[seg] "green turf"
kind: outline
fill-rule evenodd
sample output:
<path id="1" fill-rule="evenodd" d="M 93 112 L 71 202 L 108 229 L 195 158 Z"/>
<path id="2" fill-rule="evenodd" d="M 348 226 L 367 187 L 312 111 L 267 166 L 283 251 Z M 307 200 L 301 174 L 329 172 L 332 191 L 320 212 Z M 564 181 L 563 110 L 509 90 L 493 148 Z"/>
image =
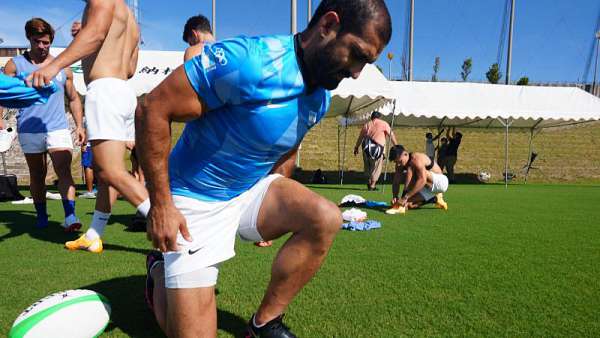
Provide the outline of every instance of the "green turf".
<path id="1" fill-rule="evenodd" d="M 392 216 L 368 209 L 369 218 L 382 221 L 383 228 L 368 232 L 340 232 L 323 268 L 290 306 L 286 322 L 300 337 L 480 336 L 600 336 L 600 186 L 514 185 L 506 189 L 500 185 L 452 185 L 446 197 L 451 209 L 447 212 L 430 208 Z M 52 222 L 49 229 L 41 231 L 33 229 L 34 217 L 33 205 L 22 206 L 0 203 L 0 287 L 0 335 L 7 333 L 17 315 L 34 301 L 55 291 L 73 288 L 89 288 L 104 294 L 112 302 L 113 314 L 105 336 L 114 337 L 128 336 L 143 337 L 162 336 L 143 302 L 144 254 L 149 247 L 144 234 L 128 232 L 124 228 L 134 210 L 124 202 L 118 202 L 106 234 L 105 252 L 101 255 L 63 250 L 63 242 L 73 237 L 62 233 L 58 225 L 63 213 L 59 201 L 48 201 Z M 218 286 L 219 336 L 239 336 L 260 299 L 269 276 L 270 263 L 283 240 L 277 240 L 272 248 L 259 248 L 247 243 L 237 243 L 237 256 L 222 266 Z M 334 201 L 349 193 L 356 193 L 375 200 L 388 200 L 389 193 L 367 192 L 360 186 L 314 186 L 314 190 Z M 86 225 L 90 222 L 93 201 L 79 199 L 77 209 Z"/>

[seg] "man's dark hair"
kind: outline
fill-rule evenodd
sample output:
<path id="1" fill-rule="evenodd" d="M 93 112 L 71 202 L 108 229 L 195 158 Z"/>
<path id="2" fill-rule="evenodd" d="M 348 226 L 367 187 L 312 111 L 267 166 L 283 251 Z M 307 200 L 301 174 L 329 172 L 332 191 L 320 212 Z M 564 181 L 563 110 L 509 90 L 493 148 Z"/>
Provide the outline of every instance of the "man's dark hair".
<path id="1" fill-rule="evenodd" d="M 433 138 L 433 134 L 431 132 L 427 132 L 425 136 L 427 137 L 425 138 Z"/>
<path id="2" fill-rule="evenodd" d="M 26 22 L 25 27 L 25 33 L 28 40 L 34 36 L 38 36 L 49 35 L 50 42 L 53 42 L 55 32 L 51 25 L 48 22 L 41 18 L 37 17 L 30 20 Z"/>
<path id="3" fill-rule="evenodd" d="M 396 146 L 392 146 L 389 152 L 389 161 L 393 161 L 405 151 L 407 151 L 406 150 L 403 145 L 394 145 Z"/>
<path id="4" fill-rule="evenodd" d="M 382 117 L 382 114 L 378 111 L 373 111 L 370 118 L 371 118 L 371 120 L 377 119 Z"/>
<path id="5" fill-rule="evenodd" d="M 183 41 L 185 42 L 189 41 L 187 40 L 192 34 L 192 30 L 200 31 L 212 34 L 212 31 L 209 20 L 203 15 L 200 14 L 195 16 L 190 17 L 185 24 L 183 34 Z"/>
<path id="6" fill-rule="evenodd" d="M 455 133 L 455 137 L 462 138 L 463 135 L 461 134 L 463 133 L 457 132 Z"/>
<path id="7" fill-rule="evenodd" d="M 388 44 L 391 38 L 392 30 L 392 24 L 389 12 L 384 0 L 322 0 L 315 12 L 307 28 L 310 29 L 314 27 L 322 16 L 328 12 L 332 11 L 337 13 L 340 18 L 340 22 L 341 26 L 340 33 L 353 33 L 362 36 L 365 26 L 370 22 L 377 22 L 377 32 L 384 45 Z"/>

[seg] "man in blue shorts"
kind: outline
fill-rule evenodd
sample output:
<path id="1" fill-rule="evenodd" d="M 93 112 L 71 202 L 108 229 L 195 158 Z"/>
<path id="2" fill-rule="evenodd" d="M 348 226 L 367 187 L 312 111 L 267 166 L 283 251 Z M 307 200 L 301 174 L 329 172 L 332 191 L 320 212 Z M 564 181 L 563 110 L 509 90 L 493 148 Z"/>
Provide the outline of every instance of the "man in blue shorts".
<path id="1" fill-rule="evenodd" d="M 365 64 L 374 62 L 391 37 L 391 20 L 384 0 L 322 0 L 307 29 L 296 36 L 241 37 L 205 45 L 203 53 L 193 58 L 177 69 L 148 95 L 136 114 L 137 139 L 152 206 L 148 215 L 148 233 L 155 247 L 164 253 L 153 252 L 148 257 L 147 299 L 161 328 L 171 337 L 215 337 L 217 332 L 215 287 L 220 263 L 235 255 L 234 246 L 236 233 L 248 241 L 273 240 L 291 232 L 273 262 L 270 282 L 260 305 L 248 324 L 247 337 L 295 337 L 281 321 L 285 309 L 321 266 L 342 223 L 340 212 L 336 205 L 295 181 L 276 174 L 269 174 L 273 168 L 291 160 L 305 134 L 324 116 L 330 105 L 330 92 L 345 77 L 358 77 Z M 170 121 L 186 121 L 184 132 L 169 156 Z"/>

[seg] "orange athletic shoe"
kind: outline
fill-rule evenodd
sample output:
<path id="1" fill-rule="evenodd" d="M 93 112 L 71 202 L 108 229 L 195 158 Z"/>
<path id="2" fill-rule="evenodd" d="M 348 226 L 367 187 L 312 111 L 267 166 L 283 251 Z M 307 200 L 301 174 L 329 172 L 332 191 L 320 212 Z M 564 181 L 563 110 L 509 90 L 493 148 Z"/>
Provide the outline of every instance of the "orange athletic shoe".
<path id="1" fill-rule="evenodd" d="M 69 250 L 73 251 L 76 250 L 85 250 L 94 253 L 101 253 L 103 250 L 102 239 L 98 238 L 94 240 L 90 240 L 86 238 L 85 233 L 77 239 L 73 241 L 69 241 L 65 243 L 65 247 Z"/>
<path id="2" fill-rule="evenodd" d="M 448 210 L 448 206 L 447 202 L 443 199 L 443 197 L 442 193 L 438 193 L 436 196 L 436 207 L 437 207 L 446 211 Z"/>

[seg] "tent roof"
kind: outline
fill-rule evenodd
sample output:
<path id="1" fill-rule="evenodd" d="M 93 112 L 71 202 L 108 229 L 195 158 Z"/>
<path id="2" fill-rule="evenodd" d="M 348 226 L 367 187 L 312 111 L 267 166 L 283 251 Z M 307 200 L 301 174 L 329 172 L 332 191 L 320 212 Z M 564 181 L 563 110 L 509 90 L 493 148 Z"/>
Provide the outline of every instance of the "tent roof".
<path id="1" fill-rule="evenodd" d="M 179 51 L 163 51 L 141 50 L 138 56 L 138 62 L 135 75 L 128 81 L 138 96 L 149 92 L 161 82 L 166 76 L 183 63 L 183 52 Z M 80 62 L 77 62 L 71 66 L 74 74 L 74 84 L 76 89 L 81 95 L 85 95 L 87 91 L 84 81 Z M 51 48 L 51 54 L 56 56 L 62 52 L 65 48 Z"/>
<path id="2" fill-rule="evenodd" d="M 349 115 L 358 115 L 368 113 L 383 106 L 386 103 L 393 99 L 394 93 L 389 81 L 385 77 L 373 64 L 366 64 L 360 75 L 357 79 L 347 78 L 343 80 L 336 89 L 331 92 L 332 100 L 330 108 L 327 114 L 328 116 Z"/>
<path id="3" fill-rule="evenodd" d="M 600 99 L 576 87 L 556 87 L 499 85 L 475 83 L 413 82 L 395 81 L 390 84 L 394 91 L 395 105 L 389 104 L 380 110 L 385 115 L 395 114 L 394 125 L 399 126 L 424 127 L 455 126 L 492 128 L 505 126 L 500 120 L 509 120 L 512 128 L 542 128 L 562 126 L 600 119 Z M 355 114 L 347 120 L 343 120 L 342 123 L 359 123 L 368 118 L 368 113 Z"/>

